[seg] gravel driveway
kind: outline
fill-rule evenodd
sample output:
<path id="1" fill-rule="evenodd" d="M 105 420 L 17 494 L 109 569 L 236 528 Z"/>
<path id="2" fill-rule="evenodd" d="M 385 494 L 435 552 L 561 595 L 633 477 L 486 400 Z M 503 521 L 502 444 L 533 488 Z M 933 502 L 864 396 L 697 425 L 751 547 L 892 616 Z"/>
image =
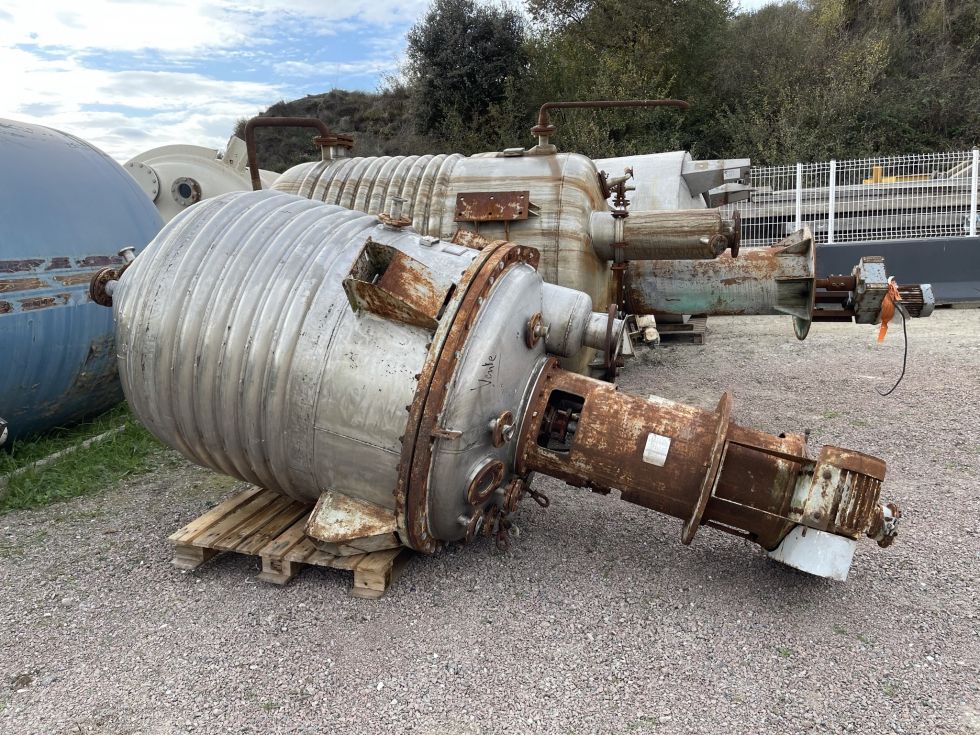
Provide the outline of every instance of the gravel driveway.
<path id="1" fill-rule="evenodd" d="M 412 561 L 389 594 L 376 603 L 348 598 L 349 573 L 308 568 L 287 588 L 257 584 L 255 559 L 222 556 L 192 574 L 173 569 L 167 535 L 239 487 L 176 458 L 161 472 L 92 497 L 0 518 L 0 733 L 599 733 L 980 733 L 980 637 L 978 595 L 980 501 L 980 311 L 943 310 L 910 326 L 911 349 L 908 376 L 892 397 L 880 398 L 873 386 L 889 387 L 901 367 L 901 328 L 878 348 L 872 327 L 816 325 L 806 343 L 796 342 L 788 318 L 710 319 L 708 345 L 656 348 L 626 369 L 621 388 L 713 407 L 723 389 L 734 390 L 736 420 L 767 431 L 812 429 L 811 446 L 834 442 L 888 459 L 887 494 L 904 508 L 904 528 L 890 550 L 861 542 L 847 583 L 819 580 L 780 566 L 737 539 L 703 528 L 691 548 L 680 545 L 680 521 L 540 478 L 536 485 L 553 499 L 547 511 L 526 500 L 517 518 L 522 534 L 504 556 L 484 542 Z"/>

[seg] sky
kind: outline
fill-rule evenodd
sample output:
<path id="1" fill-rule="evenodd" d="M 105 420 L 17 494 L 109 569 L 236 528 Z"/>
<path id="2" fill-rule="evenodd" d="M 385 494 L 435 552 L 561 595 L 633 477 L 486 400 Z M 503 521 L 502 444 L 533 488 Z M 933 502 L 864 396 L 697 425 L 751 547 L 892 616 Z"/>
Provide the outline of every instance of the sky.
<path id="1" fill-rule="evenodd" d="M 337 88 L 376 90 L 386 76 L 396 73 L 405 47 L 405 33 L 427 8 L 430 0 L 4 0 L 0 7 L 0 117 L 47 125 L 80 136 L 122 162 L 145 150 L 175 142 L 223 149 L 237 120 L 255 115 L 280 99 L 288 100 Z M 741 0 L 742 9 L 754 9 L 773 0 Z"/>

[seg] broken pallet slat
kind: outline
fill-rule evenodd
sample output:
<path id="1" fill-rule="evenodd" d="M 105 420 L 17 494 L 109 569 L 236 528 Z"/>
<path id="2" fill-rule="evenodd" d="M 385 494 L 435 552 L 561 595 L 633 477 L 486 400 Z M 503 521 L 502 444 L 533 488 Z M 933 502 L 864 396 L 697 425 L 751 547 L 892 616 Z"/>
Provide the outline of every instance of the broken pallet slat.
<path id="1" fill-rule="evenodd" d="M 275 584 L 287 584 L 305 566 L 318 566 L 352 571 L 354 575 L 353 597 L 377 598 L 384 594 L 410 553 L 403 547 L 378 551 L 361 551 L 345 556 L 336 556 L 321 548 L 305 533 L 312 506 L 260 488 L 251 488 L 225 501 L 177 531 L 169 538 L 177 545 L 173 564 L 183 569 L 194 569 L 220 553 L 231 552 L 260 557 L 262 566 L 258 579 Z M 376 540 L 370 539 L 365 545 L 370 546 Z"/>

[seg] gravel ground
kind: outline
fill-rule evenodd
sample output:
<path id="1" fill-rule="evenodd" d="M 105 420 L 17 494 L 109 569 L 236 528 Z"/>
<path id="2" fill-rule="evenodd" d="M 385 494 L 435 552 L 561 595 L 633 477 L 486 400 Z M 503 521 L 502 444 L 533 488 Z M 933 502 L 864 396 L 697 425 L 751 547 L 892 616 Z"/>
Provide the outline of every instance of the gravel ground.
<path id="1" fill-rule="evenodd" d="M 980 459 L 980 311 L 943 311 L 912 324 L 909 375 L 891 398 L 880 398 L 873 390 L 894 380 L 901 362 L 901 330 L 877 348 L 871 327 L 817 325 L 805 343 L 795 341 L 788 319 L 711 319 L 708 345 L 666 347 L 649 352 L 625 372 L 621 388 L 713 407 L 723 389 L 734 390 L 736 420 L 769 431 L 812 429 L 811 444 L 835 443 L 882 456 L 889 461 L 888 495 L 903 506 L 905 526 L 890 550 L 862 542 L 846 584 L 817 579 L 778 565 L 740 541 L 705 528 L 690 548 L 679 544 L 680 522 L 628 504 L 539 479 L 538 487 L 553 498 L 547 511 L 527 501 L 517 517 L 522 533 L 508 554 L 494 553 L 487 542 L 412 561 L 386 598 L 373 602 L 348 598 L 349 574 L 309 568 L 286 589 L 255 582 L 256 560 L 223 556 L 192 574 L 173 569 L 167 535 L 230 493 L 234 483 L 179 461 L 170 470 L 93 497 L 0 518 L 0 731 L 7 733 L 623 733 L 980 732 L 977 464 Z"/>

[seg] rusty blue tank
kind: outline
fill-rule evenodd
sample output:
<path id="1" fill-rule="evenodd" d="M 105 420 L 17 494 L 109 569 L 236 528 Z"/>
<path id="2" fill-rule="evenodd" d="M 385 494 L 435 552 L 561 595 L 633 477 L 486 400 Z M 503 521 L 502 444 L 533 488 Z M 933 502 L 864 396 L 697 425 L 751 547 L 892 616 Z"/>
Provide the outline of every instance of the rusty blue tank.
<path id="1" fill-rule="evenodd" d="M 7 420 L 11 439 L 69 424 L 113 406 L 122 396 L 116 371 L 111 314 L 91 301 L 88 292 L 91 276 L 103 266 L 121 262 L 118 250 L 129 245 L 141 250 L 163 226 L 156 208 L 132 178 L 106 154 L 77 137 L 42 126 L 0 119 L 0 418 Z"/>

